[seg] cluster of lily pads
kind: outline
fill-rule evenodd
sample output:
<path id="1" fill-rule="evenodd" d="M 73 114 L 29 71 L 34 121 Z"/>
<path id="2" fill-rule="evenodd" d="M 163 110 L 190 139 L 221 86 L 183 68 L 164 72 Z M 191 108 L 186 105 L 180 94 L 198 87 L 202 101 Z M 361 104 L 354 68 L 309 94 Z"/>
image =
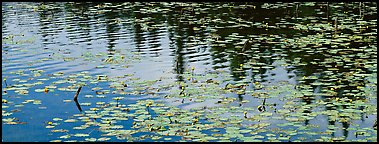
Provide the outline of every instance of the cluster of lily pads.
<path id="1" fill-rule="evenodd" d="M 18 109 L 29 102 L 39 106 L 44 100 L 23 98 L 30 95 L 30 89 L 39 94 L 52 94 L 57 90 L 73 96 L 78 87 L 82 86 L 92 91 L 79 93 L 79 111 L 69 117 L 53 117 L 45 123 L 45 128 L 58 135 L 53 141 L 229 141 L 341 141 L 376 141 L 377 133 L 371 126 L 367 127 L 359 124 L 366 117 L 376 115 L 377 105 L 373 103 L 377 100 L 376 61 L 377 46 L 376 33 L 376 20 L 367 21 L 349 12 L 327 15 L 336 19 L 328 22 L 324 19 L 312 16 L 300 18 L 306 22 L 299 22 L 299 18 L 287 17 L 278 17 L 274 20 L 254 18 L 240 18 L 238 11 L 247 10 L 253 11 L 292 8 L 298 11 L 305 7 L 319 7 L 318 11 L 328 8 L 337 10 L 344 4 L 314 3 L 281 3 L 257 5 L 249 3 L 243 4 L 226 3 L 215 6 L 211 3 L 135 3 L 103 3 L 93 6 L 83 14 L 100 15 L 111 11 L 122 12 L 131 12 L 136 15 L 133 22 L 145 34 L 154 33 L 166 25 L 140 15 L 159 15 L 166 17 L 175 12 L 168 20 L 168 32 L 177 35 L 170 40 L 182 41 L 185 48 L 177 53 L 191 54 L 201 47 L 210 47 L 209 54 L 216 63 L 213 71 L 198 72 L 197 68 L 189 67 L 183 72 L 174 71 L 181 80 L 172 82 L 167 78 L 151 80 L 141 80 L 132 74 L 111 77 L 105 74 L 93 74 L 82 70 L 74 74 L 68 74 L 61 72 L 46 74 L 44 70 L 36 69 L 13 71 L 8 74 L 18 76 L 2 79 L 6 85 L 3 89 L 2 108 L 3 124 L 27 124 L 12 115 L 20 109 L 9 110 L 10 106 Z M 76 62 L 80 60 L 97 64 L 96 69 L 120 67 L 130 69 L 129 64 L 140 61 L 142 52 L 135 52 L 128 54 L 122 54 L 118 51 L 99 52 L 95 54 L 90 52 L 84 53 L 79 57 L 72 56 L 70 51 L 60 50 L 51 58 L 45 58 L 41 61 L 64 60 L 64 62 Z M 287 81 L 271 82 L 266 74 L 282 68 L 296 74 L 294 84 Z M 106 21 L 111 25 L 129 25 L 130 19 L 117 18 Z M 13 41 L 14 35 L 3 36 L 3 44 L 13 45 L 30 41 Z M 40 5 L 33 10 L 41 12 L 60 8 L 47 5 Z M 281 29 L 295 31 L 293 35 L 280 33 Z M 377 12 L 373 7 L 364 5 L 363 10 Z M 130 103 L 134 96 L 146 98 Z M 66 97 L 64 103 L 74 103 L 71 97 Z M 245 43 L 249 39 L 252 43 L 250 48 L 245 48 Z M 88 102 L 96 98 L 107 98 L 94 103 Z M 335 136 L 342 126 L 343 136 Z M 229 70 L 218 70 L 224 67 L 229 63 Z M 37 60 L 29 63 L 31 65 L 42 62 Z M 354 134 L 355 139 L 348 135 L 351 130 Z M 359 3 L 352 3 L 355 9 Z M 68 3 L 71 7 L 77 3 Z M 216 10 L 217 14 L 209 13 Z M 104 22 L 99 19 L 98 23 Z"/>
<path id="2" fill-rule="evenodd" d="M 283 87 L 262 85 L 258 82 L 254 83 L 256 91 L 244 90 L 245 84 L 233 84 L 216 80 L 222 75 L 209 73 L 204 76 L 195 74 L 194 71 L 189 71 L 182 75 L 186 81 L 178 83 L 168 84 L 172 87 L 163 98 L 180 98 L 182 102 L 187 101 L 194 103 L 199 103 L 211 99 L 217 99 L 214 107 L 199 107 L 186 110 L 167 105 L 161 100 L 141 100 L 134 104 L 124 105 L 123 102 L 125 97 L 114 97 L 112 101 L 106 102 L 97 102 L 96 107 L 88 108 L 81 114 L 75 114 L 73 118 L 68 119 L 64 122 L 77 122 L 82 125 L 72 128 L 76 130 L 93 128 L 97 131 L 102 132 L 102 138 L 95 138 L 88 134 L 77 131 L 79 133 L 73 134 L 66 133 L 68 130 L 64 130 L 65 134 L 59 137 L 65 141 L 71 141 L 71 138 L 88 141 L 100 141 L 109 140 L 113 137 L 130 141 L 157 140 L 169 141 L 174 137 L 180 137 L 184 141 L 298 141 L 305 140 L 294 135 L 302 135 L 304 138 L 316 135 L 321 136 L 316 141 L 330 141 L 344 139 L 343 137 L 339 138 L 333 138 L 326 136 L 336 131 L 334 128 L 325 132 L 308 132 L 307 130 L 320 127 L 320 125 L 301 125 L 302 122 L 311 120 L 320 115 L 327 115 L 331 120 L 344 123 L 359 120 L 362 113 L 375 113 L 375 108 L 361 100 L 337 99 L 331 103 L 320 99 L 316 103 L 304 105 L 300 100 L 304 99 L 308 92 L 303 90 L 301 91 L 293 89 L 293 85 L 286 83 L 279 83 L 286 86 Z M 236 98 L 222 96 L 228 93 L 238 93 L 239 90 L 245 96 L 257 97 L 263 99 L 267 99 L 266 104 L 260 105 L 255 108 L 226 105 L 236 101 Z M 63 119 L 55 118 L 51 124 L 48 124 L 47 128 L 54 128 L 58 127 Z M 330 107 L 343 106 L 347 107 L 339 112 L 335 110 L 320 111 L 320 109 Z M 271 128 L 270 119 L 288 121 Z M 271 99 L 276 97 L 288 102 L 283 104 L 270 103 Z M 372 129 L 359 130 L 361 135 L 371 136 Z M 144 88 L 150 87 L 159 81 L 153 81 L 148 84 L 145 82 Z M 133 137 L 133 134 L 140 134 L 147 131 L 149 134 Z M 360 106 L 365 106 L 364 110 L 356 110 Z M 53 129 L 52 132 L 63 132 L 58 129 Z M 259 92 L 262 88 L 268 90 L 267 92 Z M 349 129 L 353 130 L 357 129 L 357 125 Z M 308 111 L 316 110 L 314 112 L 302 113 Z M 249 101 L 241 101 L 242 104 Z M 120 88 L 124 85 L 118 84 Z M 240 126 L 246 128 L 241 130 Z M 222 87 L 223 82 L 226 86 Z M 135 89 L 140 89 L 141 86 Z M 265 107 L 262 111 L 262 106 Z M 283 93 L 286 95 L 279 95 Z"/>

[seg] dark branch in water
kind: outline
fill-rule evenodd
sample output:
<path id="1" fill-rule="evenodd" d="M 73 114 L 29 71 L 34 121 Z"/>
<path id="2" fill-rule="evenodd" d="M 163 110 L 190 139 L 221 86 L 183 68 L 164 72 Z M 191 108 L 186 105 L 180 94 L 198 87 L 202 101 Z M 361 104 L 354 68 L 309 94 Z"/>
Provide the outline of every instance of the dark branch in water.
<path id="1" fill-rule="evenodd" d="M 74 97 L 74 102 L 75 102 L 77 107 L 80 112 L 82 112 L 82 110 L 80 104 L 78 103 L 78 99 L 77 99 L 79 94 L 82 87 L 83 86 L 80 86 L 77 91 Z"/>
<path id="2" fill-rule="evenodd" d="M 74 101 L 77 101 L 78 96 L 82 87 L 83 86 L 80 86 L 77 91 L 74 97 Z"/>
<path id="3" fill-rule="evenodd" d="M 75 102 L 77 107 L 80 112 L 82 112 L 81 106 L 80 105 L 77 100 L 76 98 L 74 101 Z"/>

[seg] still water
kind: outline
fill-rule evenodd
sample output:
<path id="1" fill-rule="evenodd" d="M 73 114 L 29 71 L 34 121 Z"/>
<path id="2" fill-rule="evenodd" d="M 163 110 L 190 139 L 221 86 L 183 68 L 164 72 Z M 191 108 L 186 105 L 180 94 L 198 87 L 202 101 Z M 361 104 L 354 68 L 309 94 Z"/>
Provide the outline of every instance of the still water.
<path id="1" fill-rule="evenodd" d="M 2 5 L 2 140 L 7 142 L 22 141 L 238 141 L 377 141 L 377 131 L 373 127 L 377 114 L 377 3 L 314 3 L 308 2 L 296 3 L 94 3 L 23 3 L 7 2 Z M 81 85 L 78 102 L 72 100 Z"/>

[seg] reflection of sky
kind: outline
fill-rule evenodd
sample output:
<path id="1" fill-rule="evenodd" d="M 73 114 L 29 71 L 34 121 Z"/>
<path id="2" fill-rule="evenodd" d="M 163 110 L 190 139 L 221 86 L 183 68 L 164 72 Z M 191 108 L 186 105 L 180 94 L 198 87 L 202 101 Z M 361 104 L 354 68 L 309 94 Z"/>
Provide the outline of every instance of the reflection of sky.
<path id="1" fill-rule="evenodd" d="M 140 33 L 143 37 L 140 56 L 140 60 L 134 60 L 130 63 L 121 63 L 116 65 L 105 64 L 101 61 L 104 60 L 111 49 L 115 51 L 115 56 L 125 55 L 126 59 L 131 59 L 132 53 L 137 51 L 134 34 L 135 30 L 128 25 L 117 30 L 105 28 L 111 26 L 104 24 L 105 18 L 101 17 L 96 20 L 91 19 L 87 21 L 79 19 L 75 16 L 57 15 L 52 19 L 48 11 L 45 18 L 28 9 L 20 10 L 3 7 L 3 22 L 2 26 L 3 36 L 13 34 L 15 41 L 28 39 L 34 42 L 18 45 L 2 44 L 2 77 L 6 77 L 10 80 L 16 78 L 27 79 L 18 75 L 8 74 L 12 71 L 25 70 L 32 68 L 44 70 L 41 77 L 47 77 L 50 73 L 62 72 L 66 75 L 78 73 L 82 71 L 88 71 L 91 75 L 104 74 L 111 77 L 131 74 L 143 80 L 155 80 L 164 77 L 165 82 L 174 82 L 176 76 L 174 68 L 176 64 L 175 50 L 177 46 L 172 46 L 169 36 L 169 31 L 166 26 L 158 31 L 158 36 L 154 36 L 148 32 Z M 30 141 L 39 136 L 38 130 L 45 132 L 50 131 L 44 128 L 44 121 L 51 120 L 52 117 L 67 116 L 71 115 L 77 111 L 73 103 L 62 103 L 63 99 L 71 99 L 72 93 L 55 91 L 58 95 L 36 93 L 31 88 L 28 95 L 14 101 L 21 101 L 28 99 L 42 99 L 43 106 L 48 106 L 47 110 L 39 110 L 37 106 L 30 104 L 21 107 L 22 111 L 11 116 L 22 118 L 21 121 L 28 121 L 27 125 L 8 126 L 3 124 L 3 133 L 15 133 L 22 130 L 24 135 L 29 135 Z M 183 69 L 190 70 L 193 66 L 197 74 L 212 70 L 212 66 L 229 65 L 229 61 L 214 64 L 208 47 L 204 50 L 198 50 L 198 46 L 188 46 L 183 41 Z M 286 67 L 281 65 L 284 61 L 278 60 L 272 63 L 273 69 L 269 69 L 263 74 L 256 74 L 259 76 L 268 76 L 259 82 L 265 85 L 282 87 L 281 82 L 287 82 L 293 85 L 297 84 L 296 80 L 298 76 L 292 71 L 288 72 Z M 165 99 L 167 104 L 186 109 L 218 106 L 217 99 L 209 99 L 201 103 L 186 102 L 182 104 L 180 99 Z M 255 108 L 261 103 L 262 99 L 246 95 L 242 98 L 251 102 L 245 103 L 241 107 Z M 320 125 L 320 131 L 326 130 L 328 121 L 325 116 L 318 116 L 308 122 L 312 124 Z M 370 114 L 367 119 L 356 120 L 353 122 L 365 128 L 371 127 L 375 117 Z M 281 108 L 285 102 L 280 100 L 286 94 L 282 94 L 275 98 L 266 99 L 268 103 L 275 103 Z M 101 53 L 106 54 L 99 57 L 91 56 L 89 62 L 80 56 L 88 53 L 95 55 Z M 82 91 L 81 95 L 93 94 L 90 90 L 91 84 Z M 282 120 L 270 120 L 271 126 L 286 122 Z M 143 98 L 149 98 L 150 96 L 130 97 L 128 100 L 134 101 Z M 341 136 L 341 124 L 336 121 L 338 129 L 335 136 Z M 88 24 L 88 29 L 78 26 L 78 22 Z M 21 135 L 11 135 L 8 139 L 18 139 Z M 63 58 L 77 58 L 72 61 L 63 61 Z M 239 106 L 238 98 L 231 106 Z M 353 139 L 353 131 L 349 131 L 349 139 Z M 225 97 L 238 97 L 237 94 L 229 94 Z M 246 70 L 250 75 L 245 79 L 251 79 L 252 71 Z M 260 112 L 254 111 L 247 115 L 252 116 Z M 47 142 L 49 137 L 38 137 Z M 132 24 L 128 18 L 123 24 Z M 10 91 L 7 97 L 16 95 Z M 324 107 L 312 110 L 324 111 Z M 377 99 L 372 99 L 371 103 L 376 104 Z M 224 70 L 230 73 L 230 68 L 223 68 Z M 88 100 L 95 103 L 98 99 Z M 104 68 L 95 68 L 102 64 Z M 47 85 L 53 81 L 44 81 Z M 16 36 L 22 33 L 26 36 Z M 254 78 L 255 82 L 261 78 Z M 316 100 L 322 97 L 315 96 Z M 223 117 L 229 117 L 226 113 Z M 8 84 L 14 83 L 9 80 Z M 109 98 L 101 101 L 111 100 Z M 130 66 L 124 69 L 123 66 Z M 177 39 L 176 34 L 173 39 Z M 31 113 L 33 117 L 28 117 Z"/>

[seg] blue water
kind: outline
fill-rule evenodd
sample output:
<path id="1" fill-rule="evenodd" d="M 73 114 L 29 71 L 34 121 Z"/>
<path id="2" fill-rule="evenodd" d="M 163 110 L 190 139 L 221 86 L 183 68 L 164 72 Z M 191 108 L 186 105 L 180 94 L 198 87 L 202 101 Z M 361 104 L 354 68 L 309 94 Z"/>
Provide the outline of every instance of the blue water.
<path id="1" fill-rule="evenodd" d="M 154 87 L 183 80 L 182 74 L 194 67 L 197 75 L 208 73 L 221 73 L 218 79 L 223 87 L 228 83 L 234 84 L 245 81 L 248 85 L 246 90 L 268 92 L 254 87 L 255 81 L 267 86 L 288 87 L 288 91 L 267 99 L 268 104 L 277 104 L 278 109 L 292 101 L 307 105 L 315 104 L 319 100 L 329 101 L 329 97 L 311 95 L 309 100 L 301 98 L 294 99 L 286 97 L 299 85 L 310 86 L 313 94 L 319 94 L 330 87 L 311 86 L 311 82 L 327 81 L 331 79 L 327 73 L 329 67 L 324 64 L 311 64 L 325 62 L 329 59 L 336 60 L 340 55 L 355 61 L 363 60 L 373 67 L 358 70 L 338 67 L 338 71 L 333 75 L 342 80 L 342 85 L 357 83 L 366 88 L 366 103 L 376 110 L 376 56 L 364 54 L 377 52 L 376 38 L 372 38 L 371 33 L 376 33 L 376 3 L 314 3 L 246 3 L 196 3 L 192 6 L 188 3 L 70 3 L 64 2 L 52 3 L 42 3 L 2 2 L 2 99 L 8 100 L 3 105 L 2 140 L 8 142 L 20 141 L 25 142 L 33 141 L 42 142 L 56 140 L 66 133 L 54 133 L 49 129 L 45 128 L 53 118 L 61 118 L 65 120 L 89 110 L 96 106 L 96 102 L 115 103 L 114 97 L 125 97 L 119 101 L 119 105 L 135 104 L 139 100 L 151 100 L 162 101 L 167 105 L 191 111 L 201 107 L 217 107 L 217 99 L 210 99 L 201 103 L 185 101 L 179 98 L 164 99 L 170 93 L 164 89 L 154 95 L 146 94 L 129 94 L 123 95 L 111 93 L 118 90 L 109 87 L 111 82 L 94 83 L 79 80 L 85 77 L 71 78 L 77 82 L 58 84 L 53 84 L 58 87 L 47 92 L 35 92 L 35 89 L 43 89 L 57 81 L 70 79 L 70 76 L 84 72 L 93 79 L 100 75 L 107 75 L 110 79 L 128 74 L 133 76 L 118 78 L 115 82 L 124 81 L 128 86 L 123 91 L 132 93 L 135 88 L 140 88 L 131 77 L 143 80 L 162 80 L 152 86 Z M 292 28 L 299 24 L 333 24 L 335 16 L 342 20 L 340 27 L 358 26 L 358 17 L 363 15 L 366 22 L 363 27 L 367 26 L 366 30 L 352 30 L 347 28 L 338 32 L 353 35 L 357 33 L 367 39 L 374 39 L 369 42 L 357 42 L 348 39 L 351 48 L 360 48 L 367 51 L 359 51 L 354 55 L 332 53 L 333 47 L 329 45 L 315 46 L 310 43 L 306 50 L 283 46 L 282 38 L 300 39 L 319 32 L 315 30 L 300 30 Z M 347 123 L 334 122 L 324 114 L 298 125 L 318 125 L 319 127 L 307 131 L 322 133 L 328 130 L 328 125 L 337 126 L 335 133 L 318 135 L 301 134 L 302 130 L 290 140 L 299 140 L 299 137 L 305 136 L 304 141 L 313 141 L 323 136 L 329 136 L 333 138 L 343 137 L 351 141 L 368 138 L 377 137 L 376 132 L 372 131 L 372 125 L 376 119 L 376 114 L 360 112 L 360 119 Z M 60 122 L 54 129 L 67 129 L 71 133 L 90 133 L 89 137 L 72 137 L 68 140 L 85 141 L 85 138 L 100 138 L 103 133 L 93 127 L 83 130 L 72 130 L 85 122 L 68 123 Z M 263 99 L 246 94 L 241 96 L 235 93 L 231 93 L 221 96 L 236 98 L 229 106 L 237 106 L 243 108 L 257 108 Z M 63 100 L 72 100 L 78 83 L 84 83 L 79 96 L 79 103 L 91 103 L 91 106 L 81 105 L 83 112 L 79 111 L 74 101 L 67 102 Z M 28 93 L 24 95 L 8 89 L 18 84 L 30 83 L 43 82 L 28 89 Z M 242 54 L 240 48 L 248 38 L 254 38 L 255 47 Z M 350 127 L 370 129 L 370 136 L 355 136 L 356 130 L 345 130 Z M 350 72 L 372 75 L 364 80 L 344 77 Z M 325 107 L 312 107 L 311 112 L 304 110 L 303 114 L 334 109 L 343 110 L 343 106 L 336 106 L 329 109 Z M 270 119 L 265 121 L 271 124 L 267 129 L 278 128 L 277 124 L 282 124 L 289 121 Z M 261 63 L 271 67 L 241 68 L 240 64 L 245 65 Z M 117 122 L 128 130 L 132 125 L 133 119 Z M 15 122 L 25 122 L 27 123 L 11 125 L 4 122 L 4 118 L 16 118 Z M 144 135 L 157 135 L 153 133 L 141 132 L 131 135 L 138 138 Z M 106 59 L 114 57 L 122 61 L 115 63 L 105 63 Z M 62 91 L 57 88 L 74 86 L 75 91 Z M 28 103 L 18 106 L 27 100 L 40 100 L 41 104 Z M 318 80 L 298 80 L 304 77 L 316 76 Z M 183 140 L 181 136 L 172 136 L 170 142 Z M 102 90 L 110 90 L 109 94 L 103 94 L 104 98 L 98 97 Z M 296 126 L 280 127 L 287 130 L 297 130 Z M 109 141 L 128 141 L 112 136 Z M 357 65 L 344 59 L 344 66 Z M 347 92 L 340 90 L 338 97 L 343 98 Z M 136 141 L 150 142 L 155 141 L 150 138 Z M 357 86 L 351 86 L 345 90 L 357 90 Z M 203 133 L 210 135 L 214 133 L 206 129 Z M 34 70 L 44 70 L 37 76 Z M 230 117 L 228 112 L 219 117 Z M 16 79 L 27 80 L 26 82 L 13 81 Z M 8 116 L 4 116 L 4 112 L 13 112 Z M 297 60 L 306 64 L 298 66 Z M 221 134 L 225 134 L 225 129 L 219 129 Z M 61 76 L 53 76 L 59 72 L 64 74 Z M 323 30 L 328 34 L 334 32 L 329 30 Z M 265 135 L 270 132 L 262 132 L 258 135 Z M 204 125 L 210 121 L 201 120 Z M 230 141 L 242 141 L 239 139 L 230 139 Z M 260 114 L 255 111 L 248 115 Z M 101 90 L 91 90 L 99 86 Z M 157 141 L 165 141 L 164 136 Z M 242 104 L 243 99 L 250 101 Z M 323 52 L 318 52 L 322 48 L 326 48 Z M 245 127 L 252 122 L 245 122 Z M 269 36 L 272 40 L 264 40 Z M 91 94 L 92 98 L 84 97 Z M 260 140 L 268 141 L 267 137 Z M 354 18 L 353 23 L 348 18 Z M 333 39 L 328 36 L 323 39 Z M 272 29 L 268 25 L 277 27 Z M 157 116 L 151 112 L 152 117 Z"/>

